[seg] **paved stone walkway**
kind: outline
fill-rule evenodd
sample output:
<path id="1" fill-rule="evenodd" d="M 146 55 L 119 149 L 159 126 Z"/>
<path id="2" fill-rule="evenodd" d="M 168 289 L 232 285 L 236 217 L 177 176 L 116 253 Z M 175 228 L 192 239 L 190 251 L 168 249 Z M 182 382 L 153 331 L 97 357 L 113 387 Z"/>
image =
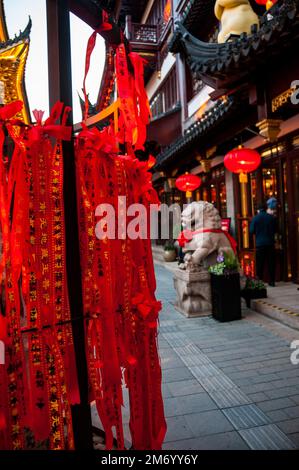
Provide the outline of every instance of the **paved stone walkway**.
<path id="1" fill-rule="evenodd" d="M 156 269 L 158 290 L 157 297 L 164 302 L 160 320 L 159 344 L 163 373 L 163 390 L 168 429 L 164 449 L 282 449 L 299 448 L 299 365 L 295 366 L 290 363 L 290 342 L 299 338 L 299 332 L 249 310 L 244 311 L 244 320 L 222 324 L 210 317 L 191 319 L 186 319 L 174 309 L 175 293 L 173 288 L 172 273 L 157 264 Z"/>

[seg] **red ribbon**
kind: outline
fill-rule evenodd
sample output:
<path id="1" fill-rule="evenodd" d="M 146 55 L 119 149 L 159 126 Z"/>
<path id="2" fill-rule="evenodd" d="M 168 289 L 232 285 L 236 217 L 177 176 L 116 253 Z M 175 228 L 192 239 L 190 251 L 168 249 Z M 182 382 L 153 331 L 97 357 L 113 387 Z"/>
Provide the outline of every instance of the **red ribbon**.
<path id="1" fill-rule="evenodd" d="M 181 232 L 178 238 L 179 246 L 184 248 L 186 244 L 192 241 L 193 237 L 198 234 L 205 233 L 216 233 L 225 235 L 228 240 L 230 243 L 231 247 L 235 254 L 237 253 L 237 243 L 233 237 L 227 232 L 222 230 L 223 229 L 199 229 L 195 231 L 185 230 Z"/>
<path id="2" fill-rule="evenodd" d="M 161 371 L 156 346 L 158 312 L 162 305 L 154 299 L 155 281 L 149 240 L 97 240 L 95 236 L 95 208 L 102 203 L 112 203 L 117 215 L 118 207 L 118 196 L 126 196 L 128 204 L 143 202 L 148 205 L 148 198 L 153 190 L 151 185 L 147 162 L 138 162 L 133 153 L 123 156 L 117 156 L 113 153 L 107 153 L 107 149 L 103 145 L 102 139 L 105 134 L 98 131 L 89 131 L 85 128 L 77 138 L 76 155 L 78 173 L 79 217 L 81 253 L 81 263 L 83 276 L 84 312 L 90 319 L 86 332 L 89 378 L 92 389 L 91 399 L 95 399 L 98 412 L 106 434 L 106 448 L 110 449 L 113 444 L 112 428 L 116 429 L 118 446 L 121 450 L 124 446 L 121 410 L 122 403 L 121 372 L 123 370 L 130 397 L 130 425 L 133 447 L 137 449 L 160 449 L 166 430 L 161 392 Z"/>
<path id="3" fill-rule="evenodd" d="M 154 299 L 144 293 L 140 293 L 132 298 L 132 305 L 136 307 L 141 316 L 144 320 L 148 320 L 152 324 L 157 319 L 159 311 L 161 310 L 162 306 L 161 302 Z"/>
<path id="4" fill-rule="evenodd" d="M 135 150 L 144 150 L 144 145 L 146 138 L 146 127 L 149 123 L 151 115 L 151 111 L 147 94 L 145 90 L 144 81 L 144 66 L 147 62 L 138 54 L 132 51 L 129 55 L 130 60 L 132 64 L 134 72 L 134 83 L 133 90 L 135 93 L 135 110 L 137 123 L 138 135 L 137 141 L 135 144 Z"/>
<path id="5" fill-rule="evenodd" d="M 109 17 L 108 13 L 104 10 L 102 10 L 102 22 L 100 26 L 93 32 L 88 41 L 87 45 L 85 65 L 85 70 L 83 84 L 84 101 L 85 103 L 83 120 L 86 121 L 88 117 L 89 101 L 87 92 L 86 87 L 86 82 L 87 76 L 89 72 L 91 60 L 91 56 L 96 44 L 97 34 L 100 33 L 111 30 L 112 26 L 109 21 Z"/>
<path id="6" fill-rule="evenodd" d="M 64 237 L 63 172 L 61 146 L 57 145 L 54 151 L 48 136 L 69 141 L 72 128 L 65 126 L 70 108 L 65 108 L 61 125 L 56 123 L 62 114 L 63 103 L 58 102 L 52 110 L 49 118 L 43 123 L 43 112 L 35 110 L 34 115 L 37 122 L 35 126 L 25 126 L 20 121 L 11 119 L 22 109 L 22 103 L 15 102 L 0 109 L 0 220 L 3 243 L 3 253 L 0 269 L 1 279 L 4 270 L 5 294 L 5 320 L 0 313 L 0 336 L 6 343 L 7 351 L 5 368 L 0 370 L 0 448 L 11 449 L 23 449 L 25 444 L 24 428 L 29 427 L 34 434 L 36 441 L 50 437 L 51 448 L 73 448 L 72 428 L 70 404 L 78 403 L 79 398 L 74 365 L 74 350 L 70 325 L 49 329 L 45 337 L 41 333 L 42 327 L 60 321 L 70 320 L 64 260 Z M 23 349 L 23 339 L 26 334 L 21 326 L 20 288 L 28 325 L 38 330 L 26 337 L 29 348 L 25 356 Z M 16 145 L 9 166 L 3 158 L 4 125 Z M 65 426 L 67 426 L 68 441 L 65 440 Z M 57 401 L 51 401 L 58 390 Z M 28 384 L 27 375 L 21 372 L 28 370 Z"/>
<path id="7" fill-rule="evenodd" d="M 4 121 L 9 120 L 21 111 L 23 107 L 23 102 L 19 100 L 20 101 L 15 101 L 11 103 L 4 106 L 5 107 L 0 108 L 0 121 Z"/>
<path id="8" fill-rule="evenodd" d="M 82 130 L 80 134 L 80 141 L 84 141 L 85 149 L 95 150 L 98 151 L 100 150 L 105 153 L 116 154 L 118 153 L 118 149 L 115 137 L 113 134 L 111 126 L 105 128 L 101 131 L 95 127 L 91 129 L 87 128 L 83 122 L 82 124 Z"/>
<path id="9" fill-rule="evenodd" d="M 70 126 L 66 126 L 65 123 L 67 114 L 71 108 L 67 107 L 63 119 L 64 122 L 60 125 L 54 124 L 61 116 L 64 105 L 62 102 L 57 102 L 54 106 L 51 112 L 50 116 L 43 125 L 42 120 L 44 111 L 34 110 L 33 114 L 36 120 L 36 125 L 32 127 L 30 131 L 29 138 L 31 143 L 39 141 L 43 136 L 47 135 L 55 138 L 58 140 L 71 141 L 72 129 Z"/>

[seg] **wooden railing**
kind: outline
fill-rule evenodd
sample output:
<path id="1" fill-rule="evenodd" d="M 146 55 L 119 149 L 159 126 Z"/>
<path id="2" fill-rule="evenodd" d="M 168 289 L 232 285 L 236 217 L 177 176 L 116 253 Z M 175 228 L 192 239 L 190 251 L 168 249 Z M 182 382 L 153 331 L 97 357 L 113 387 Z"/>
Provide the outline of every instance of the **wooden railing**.
<path id="1" fill-rule="evenodd" d="M 133 42 L 147 43 L 156 44 L 158 43 L 158 26 L 156 25 L 152 25 L 135 23 L 131 23 L 132 26 L 131 31 L 131 36 L 130 40 Z"/>
<path id="2" fill-rule="evenodd" d="M 165 22 L 161 20 L 158 24 L 154 25 L 137 23 L 133 23 L 130 16 L 126 16 L 126 27 L 125 32 L 127 39 L 131 42 L 136 43 L 140 43 L 152 45 L 158 45 L 160 41 L 163 41 L 163 37 L 165 32 L 170 24 L 172 20 Z"/>

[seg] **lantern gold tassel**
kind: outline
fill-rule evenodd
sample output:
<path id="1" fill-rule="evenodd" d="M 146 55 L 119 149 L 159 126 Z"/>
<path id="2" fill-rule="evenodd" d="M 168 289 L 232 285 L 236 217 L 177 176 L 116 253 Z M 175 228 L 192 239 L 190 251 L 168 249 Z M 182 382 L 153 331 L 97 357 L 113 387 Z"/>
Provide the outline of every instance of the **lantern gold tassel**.
<path id="1" fill-rule="evenodd" d="M 239 175 L 239 182 L 242 183 L 248 183 L 248 175 L 245 173 L 241 172 Z"/>

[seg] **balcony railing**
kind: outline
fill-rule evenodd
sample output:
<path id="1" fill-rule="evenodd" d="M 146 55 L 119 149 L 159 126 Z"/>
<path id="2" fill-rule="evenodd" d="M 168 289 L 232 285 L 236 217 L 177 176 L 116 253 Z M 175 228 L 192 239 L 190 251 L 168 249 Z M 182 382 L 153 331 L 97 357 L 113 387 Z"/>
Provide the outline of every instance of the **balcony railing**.
<path id="1" fill-rule="evenodd" d="M 126 26 L 125 33 L 127 38 L 130 42 L 151 45 L 159 45 L 164 39 L 165 34 L 168 28 L 172 24 L 172 20 L 165 22 L 161 20 L 158 24 L 154 25 L 137 23 L 133 23 L 130 16 L 126 16 Z"/>
<path id="2" fill-rule="evenodd" d="M 144 43 L 157 44 L 158 42 L 158 26 L 156 25 L 152 25 L 135 23 L 131 23 L 131 32 L 129 40 L 133 42 Z"/>

